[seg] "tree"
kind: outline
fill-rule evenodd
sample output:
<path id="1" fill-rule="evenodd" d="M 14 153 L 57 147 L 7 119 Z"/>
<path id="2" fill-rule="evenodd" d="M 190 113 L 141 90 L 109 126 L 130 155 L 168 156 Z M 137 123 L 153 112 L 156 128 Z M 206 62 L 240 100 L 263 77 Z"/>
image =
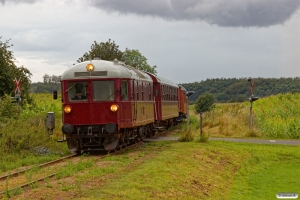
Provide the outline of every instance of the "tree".
<path id="1" fill-rule="evenodd" d="M 158 67 L 154 65 L 152 68 L 147 62 L 147 58 L 141 54 L 138 50 L 131 50 L 126 48 L 125 52 L 123 54 L 122 60 L 124 61 L 126 65 L 129 65 L 140 70 L 148 72 L 155 74 L 157 73 L 156 68 Z"/>
<path id="2" fill-rule="evenodd" d="M 50 76 L 47 74 L 46 73 L 43 77 L 43 81 L 46 85 L 46 83 L 50 83 Z"/>
<path id="3" fill-rule="evenodd" d="M 92 43 L 91 50 L 88 52 L 84 53 L 84 55 L 77 60 L 78 63 L 94 59 L 95 57 L 99 57 L 104 60 L 112 61 L 116 59 L 123 62 L 127 65 L 129 65 L 140 70 L 148 72 L 155 74 L 157 73 L 156 69 L 157 65 L 151 66 L 147 63 L 147 58 L 141 54 L 138 50 L 131 50 L 126 48 L 125 52 L 123 52 L 119 50 L 119 46 L 115 44 L 115 42 L 110 39 L 108 41 L 104 43 L 105 42 L 97 43 L 95 40 L 93 45 Z M 45 73 L 44 80 L 51 77 L 47 77 Z"/>
<path id="4" fill-rule="evenodd" d="M 14 72 L 14 64 L 13 60 L 14 60 L 12 51 L 7 50 L 13 45 L 11 45 L 9 44 L 9 40 L 3 43 L 0 39 L 0 97 L 4 96 L 4 94 L 10 94 L 13 89 L 13 80 L 12 76 Z M 1 40 L 1 36 L 0 38 Z"/>
<path id="5" fill-rule="evenodd" d="M 29 93 L 31 80 L 30 82 L 30 79 L 31 75 L 32 75 L 28 69 L 22 66 L 18 68 L 15 64 L 16 59 L 14 58 L 13 54 L 14 53 L 8 49 L 12 46 L 14 46 L 9 44 L 9 39 L 4 42 L 0 41 L 0 97 L 4 96 L 5 94 L 9 94 L 13 93 L 15 86 L 14 80 L 15 78 L 19 80 L 20 77 L 22 80 L 20 87 L 22 91 L 21 96 L 22 99 L 26 101 L 30 101 Z M 0 37 L 1 40 L 2 37 Z"/>
<path id="6" fill-rule="evenodd" d="M 215 100 L 213 95 L 209 93 L 206 93 L 200 96 L 199 97 L 196 102 L 195 107 L 195 112 L 198 113 L 206 112 L 212 110 L 215 106 L 214 102 Z"/>
<path id="7" fill-rule="evenodd" d="M 76 61 L 79 63 L 85 61 L 91 60 L 95 58 L 95 57 L 99 57 L 104 60 L 113 61 L 114 59 L 121 60 L 122 60 L 122 55 L 123 55 L 122 51 L 119 50 L 119 46 L 115 44 L 115 42 L 110 39 L 108 41 L 104 43 L 105 42 L 97 43 L 95 40 L 93 45 L 92 43 L 91 49 L 89 52 L 83 53 L 85 54 Z"/>

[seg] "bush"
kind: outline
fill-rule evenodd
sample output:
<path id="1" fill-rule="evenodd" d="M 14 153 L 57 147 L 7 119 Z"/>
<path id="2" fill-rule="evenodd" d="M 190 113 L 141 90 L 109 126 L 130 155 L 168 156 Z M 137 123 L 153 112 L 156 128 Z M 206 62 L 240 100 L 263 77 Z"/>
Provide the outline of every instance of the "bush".
<path id="1" fill-rule="evenodd" d="M 5 122 L 10 118 L 14 118 L 15 120 L 18 116 L 19 111 L 20 112 L 21 107 L 16 105 L 16 103 L 13 103 L 9 95 L 4 95 L 0 100 L 0 120 L 1 122 Z"/>
<path id="2" fill-rule="evenodd" d="M 201 133 L 198 141 L 197 139 L 198 142 L 207 143 L 210 135 L 209 133 L 206 137 L 204 130 L 203 132 L 202 130 L 202 135 Z"/>
<path id="3" fill-rule="evenodd" d="M 189 131 L 183 131 L 180 136 L 179 139 L 179 141 L 184 142 L 189 142 L 194 140 L 194 137 L 191 131 L 191 129 L 187 130 Z"/>
<path id="4" fill-rule="evenodd" d="M 214 100 L 215 102 L 214 97 L 213 95 L 209 93 L 206 93 L 200 96 L 199 97 L 196 102 L 195 107 L 195 111 L 196 113 L 200 113 L 207 112 L 211 110 L 215 107 Z"/>

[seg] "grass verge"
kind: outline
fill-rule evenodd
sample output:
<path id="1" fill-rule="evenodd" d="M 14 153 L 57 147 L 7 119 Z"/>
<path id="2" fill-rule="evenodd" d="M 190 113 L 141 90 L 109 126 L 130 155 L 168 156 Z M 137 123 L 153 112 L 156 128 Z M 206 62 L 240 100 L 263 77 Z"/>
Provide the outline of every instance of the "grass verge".
<path id="1" fill-rule="evenodd" d="M 299 166 L 300 158 L 299 147 L 291 146 L 269 145 L 223 142 L 225 141 L 209 141 L 208 143 L 190 142 L 163 141 L 155 143 L 149 143 L 137 150 L 128 151 L 122 154 L 108 157 L 102 160 L 93 159 L 93 164 L 88 166 L 86 170 L 73 173 L 56 181 L 52 181 L 47 184 L 52 187 L 40 186 L 33 192 L 21 194 L 22 198 L 46 197 L 51 199 L 58 196 L 70 199 L 183 199 L 275 199 L 278 192 L 299 192 L 300 181 L 297 177 L 300 172 Z"/>

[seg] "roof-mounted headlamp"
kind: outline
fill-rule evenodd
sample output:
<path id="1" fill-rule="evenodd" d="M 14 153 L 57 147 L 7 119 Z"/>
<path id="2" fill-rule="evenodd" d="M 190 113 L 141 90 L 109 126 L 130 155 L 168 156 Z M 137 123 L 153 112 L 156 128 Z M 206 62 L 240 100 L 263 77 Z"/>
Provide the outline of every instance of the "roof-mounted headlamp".
<path id="1" fill-rule="evenodd" d="M 93 64 L 89 63 L 86 67 L 87 71 L 93 71 L 94 69 L 94 68 Z"/>

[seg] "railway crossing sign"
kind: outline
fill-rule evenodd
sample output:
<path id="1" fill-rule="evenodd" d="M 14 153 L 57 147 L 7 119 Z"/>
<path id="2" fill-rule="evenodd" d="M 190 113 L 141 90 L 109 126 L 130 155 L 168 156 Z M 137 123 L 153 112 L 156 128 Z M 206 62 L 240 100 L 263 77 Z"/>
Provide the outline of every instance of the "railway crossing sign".
<path id="1" fill-rule="evenodd" d="M 20 84 L 22 80 L 20 77 L 18 81 L 15 77 L 14 81 L 16 85 L 15 90 L 14 89 L 16 97 L 18 93 L 19 96 L 21 92 Z"/>

